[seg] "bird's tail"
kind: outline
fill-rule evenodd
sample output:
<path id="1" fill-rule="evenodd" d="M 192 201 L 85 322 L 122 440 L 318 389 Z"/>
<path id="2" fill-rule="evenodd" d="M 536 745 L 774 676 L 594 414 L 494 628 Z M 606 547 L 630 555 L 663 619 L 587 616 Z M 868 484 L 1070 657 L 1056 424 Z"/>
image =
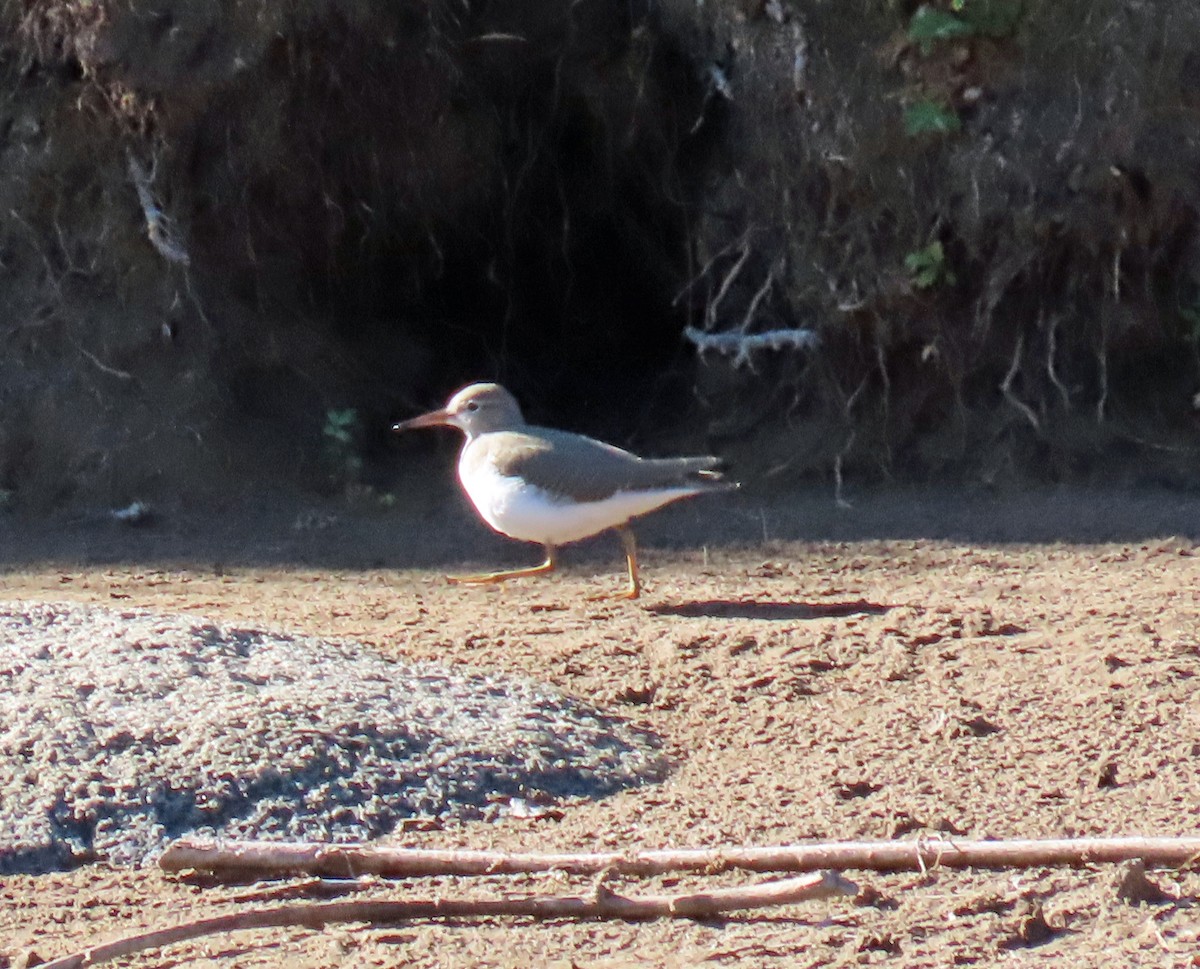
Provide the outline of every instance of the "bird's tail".
<path id="1" fill-rule="evenodd" d="M 727 464 L 723 459 L 713 456 L 667 459 L 663 462 L 675 465 L 679 479 L 682 483 L 703 485 L 707 491 L 737 490 L 741 483 L 726 478 Z"/>

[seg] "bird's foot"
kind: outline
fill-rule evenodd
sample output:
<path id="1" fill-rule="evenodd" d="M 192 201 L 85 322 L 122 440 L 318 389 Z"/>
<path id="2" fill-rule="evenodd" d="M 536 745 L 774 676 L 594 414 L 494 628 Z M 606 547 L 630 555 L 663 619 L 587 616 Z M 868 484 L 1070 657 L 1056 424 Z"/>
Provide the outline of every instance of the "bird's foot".
<path id="1" fill-rule="evenodd" d="M 632 587 L 617 593 L 603 593 L 586 596 L 584 601 L 591 602 L 595 602 L 629 600 L 634 600 L 640 598 L 640 587 Z"/>
<path id="2" fill-rule="evenodd" d="M 446 576 L 447 583 L 454 585 L 480 585 L 501 583 L 511 579 L 543 574 L 550 571 L 555 567 L 552 559 L 546 562 L 534 567 L 463 576 Z"/>
<path id="3" fill-rule="evenodd" d="M 444 577 L 449 585 L 477 585 L 498 583 L 504 580 L 495 574 L 479 574 L 477 575 L 453 576 L 448 575 Z"/>

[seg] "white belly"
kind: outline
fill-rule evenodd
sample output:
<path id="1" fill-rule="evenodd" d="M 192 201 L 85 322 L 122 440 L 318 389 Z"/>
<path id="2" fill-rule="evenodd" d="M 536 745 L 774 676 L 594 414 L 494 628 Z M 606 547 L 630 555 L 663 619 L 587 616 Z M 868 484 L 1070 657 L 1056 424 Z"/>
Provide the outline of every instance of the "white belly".
<path id="1" fill-rule="evenodd" d="M 499 475 L 489 465 L 474 468 L 472 474 L 464 476 L 460 467 L 460 480 L 471 501 L 485 521 L 498 532 L 519 540 L 550 545 L 561 545 L 580 540 L 621 524 L 680 498 L 698 493 L 698 488 L 679 487 L 640 492 L 619 492 L 603 500 L 577 503 L 560 500 L 549 493 L 518 478 Z"/>

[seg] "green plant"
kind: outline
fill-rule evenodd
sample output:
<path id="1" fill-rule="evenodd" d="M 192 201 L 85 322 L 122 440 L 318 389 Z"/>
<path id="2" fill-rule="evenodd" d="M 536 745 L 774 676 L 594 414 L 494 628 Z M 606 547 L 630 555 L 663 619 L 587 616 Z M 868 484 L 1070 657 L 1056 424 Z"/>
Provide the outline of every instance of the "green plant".
<path id="1" fill-rule="evenodd" d="M 904 129 L 907 136 L 914 137 L 927 133 L 940 134 L 954 134 L 961 130 L 962 122 L 956 112 L 928 99 L 923 99 L 907 107 L 904 114 Z"/>
<path id="2" fill-rule="evenodd" d="M 322 433 L 324 437 L 340 445 L 345 446 L 352 444 L 358 424 L 358 414 L 356 408 L 337 409 L 331 408 L 326 411 L 326 418 Z"/>
<path id="3" fill-rule="evenodd" d="M 935 241 L 922 248 L 909 253 L 905 258 L 905 266 L 908 271 L 911 284 L 916 289 L 929 289 L 939 284 L 954 285 L 958 278 L 948 266 L 943 246 L 940 241 Z"/>
<path id="4" fill-rule="evenodd" d="M 1024 0 L 951 0 L 950 10 L 945 10 L 926 4 L 919 7 L 910 20 L 907 32 L 908 39 L 918 45 L 923 55 L 928 55 L 937 42 L 979 36 L 995 38 L 1011 36 L 1024 13 Z"/>
<path id="5" fill-rule="evenodd" d="M 925 56 L 929 54 L 935 42 L 972 36 L 977 32 L 970 24 L 953 13 L 927 5 L 921 5 L 911 18 L 907 32 L 909 40 L 917 44 Z"/>
<path id="6" fill-rule="evenodd" d="M 352 481 L 362 469 L 362 460 L 358 452 L 358 443 L 361 431 L 359 412 L 354 408 L 330 408 L 326 410 L 322 434 L 325 444 L 324 448 L 326 460 L 330 467 L 331 475 L 343 481 Z"/>

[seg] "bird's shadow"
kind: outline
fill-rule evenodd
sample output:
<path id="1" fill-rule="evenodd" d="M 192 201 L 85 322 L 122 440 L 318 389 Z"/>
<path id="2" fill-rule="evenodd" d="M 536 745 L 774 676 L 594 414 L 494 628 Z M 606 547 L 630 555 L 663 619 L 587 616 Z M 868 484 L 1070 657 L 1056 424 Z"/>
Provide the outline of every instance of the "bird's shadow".
<path id="1" fill-rule="evenodd" d="M 734 619 L 783 620 L 838 618 L 860 615 L 880 615 L 890 610 L 894 606 L 861 600 L 811 603 L 796 601 L 724 599 L 692 600 L 685 603 L 659 603 L 646 605 L 647 611 L 660 615 Z"/>

